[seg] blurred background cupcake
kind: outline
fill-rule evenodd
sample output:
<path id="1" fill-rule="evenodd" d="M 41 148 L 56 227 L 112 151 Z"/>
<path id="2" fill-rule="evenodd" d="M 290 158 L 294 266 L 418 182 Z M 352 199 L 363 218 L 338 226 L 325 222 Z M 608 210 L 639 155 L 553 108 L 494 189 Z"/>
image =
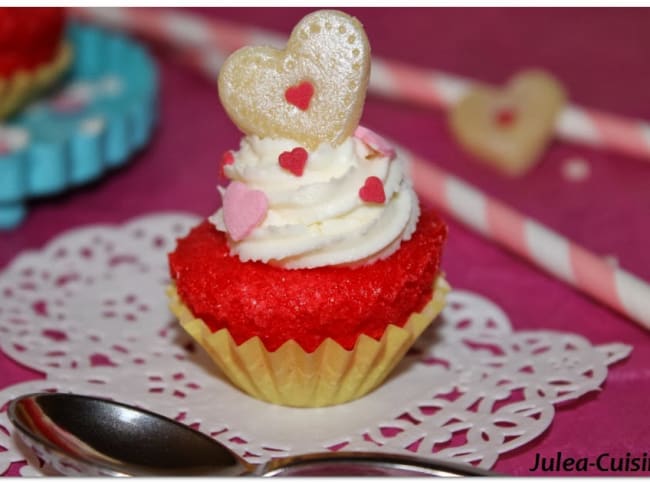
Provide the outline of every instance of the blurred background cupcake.
<path id="1" fill-rule="evenodd" d="M 60 7 L 26 8 L 20 7 L 0 7 L 0 119 L 5 119 L 16 112 L 34 97 L 56 83 L 70 66 L 73 54 L 71 46 L 65 39 L 65 10 Z"/>

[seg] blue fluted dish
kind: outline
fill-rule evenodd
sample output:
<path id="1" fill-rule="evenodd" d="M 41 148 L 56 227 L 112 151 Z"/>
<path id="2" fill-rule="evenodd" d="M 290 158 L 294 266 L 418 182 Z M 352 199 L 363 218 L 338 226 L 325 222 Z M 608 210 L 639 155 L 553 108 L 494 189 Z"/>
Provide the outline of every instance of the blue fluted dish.
<path id="1" fill-rule="evenodd" d="M 74 60 L 70 69 L 60 84 L 48 94 L 38 99 L 18 114 L 0 125 L 0 229 L 15 228 L 26 216 L 28 199 L 53 195 L 98 179 L 110 170 L 126 164 L 130 157 L 150 140 L 155 122 L 158 90 L 158 79 L 153 60 L 139 43 L 123 35 L 94 27 L 72 24 L 66 33 L 74 49 Z"/>

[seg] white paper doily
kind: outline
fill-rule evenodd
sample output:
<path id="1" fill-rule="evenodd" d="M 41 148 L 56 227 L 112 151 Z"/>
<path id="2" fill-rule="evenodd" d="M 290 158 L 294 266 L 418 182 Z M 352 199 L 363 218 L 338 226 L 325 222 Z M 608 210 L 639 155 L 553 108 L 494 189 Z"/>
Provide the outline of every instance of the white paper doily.
<path id="1" fill-rule="evenodd" d="M 427 331 L 383 386 L 364 398 L 345 405 L 315 409 L 299 409 L 270 405 L 246 396 L 221 377 L 209 359 L 177 324 L 168 311 L 163 287 L 169 282 L 166 253 L 174 247 L 175 238 L 183 235 L 199 220 L 194 216 L 179 214 L 158 214 L 142 217 L 119 227 L 91 226 L 65 233 L 40 250 L 21 254 L 0 276 L 0 343 L 4 351 L 18 362 L 46 374 L 46 379 L 17 384 L 0 392 L 0 473 L 6 471 L 12 462 L 29 461 L 21 470 L 22 475 L 44 474 L 38 461 L 16 444 L 6 414 L 7 401 L 19 395 L 43 389 L 104 396 L 147 408 L 194 426 L 217 439 L 252 462 L 263 462 L 271 457 L 324 450 L 387 450 L 455 460 L 490 469 L 500 454 L 524 445 L 540 435 L 551 424 L 555 405 L 598 389 L 607 374 L 607 366 L 627 356 L 632 348 L 621 344 L 593 346 L 581 336 L 548 331 L 514 332 L 505 313 L 486 299 L 468 292 L 453 291 L 438 324 Z"/>

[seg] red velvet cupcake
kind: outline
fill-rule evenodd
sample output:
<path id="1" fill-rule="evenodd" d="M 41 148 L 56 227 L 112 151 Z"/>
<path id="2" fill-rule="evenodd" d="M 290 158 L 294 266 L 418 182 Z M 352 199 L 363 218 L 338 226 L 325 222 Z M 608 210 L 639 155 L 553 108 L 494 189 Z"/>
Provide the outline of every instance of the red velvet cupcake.
<path id="1" fill-rule="evenodd" d="M 245 135 L 238 150 L 224 155 L 224 173 L 231 181 L 222 191 L 223 207 L 180 240 L 168 259 L 173 283 L 169 291 L 171 308 L 185 329 L 201 344 L 232 382 L 250 395 L 277 404 L 312 407 L 343 403 L 366 394 L 381 383 L 442 308 L 448 287 L 440 271 L 441 252 L 446 236 L 446 227 L 434 212 L 422 213 L 402 158 L 379 136 L 358 125 L 369 75 L 370 55 L 366 35 L 357 20 L 337 11 L 318 11 L 304 18 L 295 28 L 286 49 L 245 48 L 235 53 L 224 63 L 219 80 L 220 97 L 227 112 Z"/>
<path id="2" fill-rule="evenodd" d="M 23 7 L 0 7 L 0 119 L 14 112 L 36 94 L 56 81 L 69 65 L 72 58 L 71 46 L 64 41 L 65 13 L 62 7 L 27 8 Z"/>

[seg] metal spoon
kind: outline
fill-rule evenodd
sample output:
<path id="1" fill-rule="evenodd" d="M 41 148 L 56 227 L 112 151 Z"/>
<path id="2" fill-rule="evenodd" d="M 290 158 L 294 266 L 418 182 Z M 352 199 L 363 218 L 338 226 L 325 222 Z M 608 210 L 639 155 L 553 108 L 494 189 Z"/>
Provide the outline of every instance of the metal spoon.
<path id="1" fill-rule="evenodd" d="M 106 475 L 111 476 L 225 475 L 292 476 L 362 475 L 379 476 L 393 475 L 402 476 L 473 476 L 490 474 L 486 471 L 468 466 L 406 455 L 351 452 L 330 452 L 278 458 L 261 465 L 254 465 L 245 461 L 215 440 L 187 426 L 152 412 L 101 398 L 71 394 L 51 393 L 36 393 L 14 399 L 9 406 L 8 415 L 22 441 L 41 458 L 63 474 L 90 476 Z"/>

